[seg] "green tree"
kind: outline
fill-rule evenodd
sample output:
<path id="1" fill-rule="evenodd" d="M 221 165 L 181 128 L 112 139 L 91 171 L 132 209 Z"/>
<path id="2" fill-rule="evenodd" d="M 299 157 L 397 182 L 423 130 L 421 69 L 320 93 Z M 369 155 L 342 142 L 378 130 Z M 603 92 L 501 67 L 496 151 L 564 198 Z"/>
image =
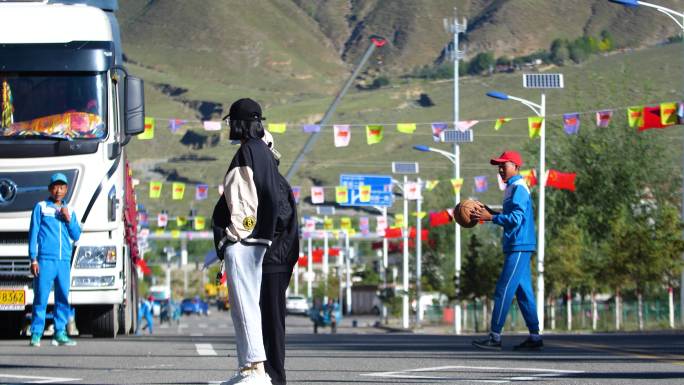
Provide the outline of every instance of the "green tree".
<path id="1" fill-rule="evenodd" d="M 550 59 L 554 64 L 559 65 L 564 65 L 569 58 L 569 52 L 568 48 L 567 41 L 560 39 L 556 39 L 551 43 L 550 50 Z"/>
<path id="2" fill-rule="evenodd" d="M 477 75 L 481 74 L 485 71 L 487 71 L 494 66 L 495 62 L 494 55 L 490 52 L 483 53 L 479 53 L 469 62 L 468 69 L 468 74 L 473 75 Z"/>

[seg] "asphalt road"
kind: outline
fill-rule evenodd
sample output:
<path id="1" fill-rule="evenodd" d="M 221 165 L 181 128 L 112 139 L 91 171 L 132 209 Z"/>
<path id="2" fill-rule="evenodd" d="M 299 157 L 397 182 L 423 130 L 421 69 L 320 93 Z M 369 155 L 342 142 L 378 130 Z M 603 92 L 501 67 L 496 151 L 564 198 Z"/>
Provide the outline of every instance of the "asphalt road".
<path id="1" fill-rule="evenodd" d="M 396 333 L 369 327 L 373 320 L 369 318 L 358 318 L 360 328 L 351 328 L 351 318 L 346 318 L 335 336 L 325 329 L 315 336 L 307 318 L 290 315 L 288 319 L 287 362 L 289 383 L 296 384 L 435 384 L 503 383 L 520 382 L 563 384 L 684 384 L 684 333 L 572 335 L 545 335 L 546 350 L 538 353 L 518 353 L 511 350 L 513 345 L 523 339 L 524 335 L 506 336 L 504 340 L 505 348 L 501 353 L 477 351 L 469 345 L 474 336 L 455 336 L 421 333 Z M 40 348 L 29 348 L 27 339 L 0 341 L 0 384 L 29 383 L 102 384 L 216 384 L 231 376 L 236 367 L 234 338 L 229 314 L 215 312 L 208 317 L 185 316 L 179 325 L 166 325 L 156 328 L 154 335 L 120 337 L 115 340 L 95 339 L 88 337 L 77 338 L 78 347 L 52 347 L 47 336 Z"/>

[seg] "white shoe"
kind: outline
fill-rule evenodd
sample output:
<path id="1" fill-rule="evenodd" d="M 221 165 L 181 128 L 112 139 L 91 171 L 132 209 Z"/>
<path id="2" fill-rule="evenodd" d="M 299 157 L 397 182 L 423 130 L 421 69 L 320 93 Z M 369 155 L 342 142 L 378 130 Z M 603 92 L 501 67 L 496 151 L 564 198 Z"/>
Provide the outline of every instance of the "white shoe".
<path id="1" fill-rule="evenodd" d="M 229 379 L 221 383 L 220 385 L 230 385 L 237 384 L 240 380 L 244 378 L 245 376 L 242 372 L 238 371 L 236 371 L 234 375 Z"/>
<path id="2" fill-rule="evenodd" d="M 237 382 L 237 384 L 262 385 L 272 385 L 270 377 L 266 374 L 259 374 L 255 371 L 247 372 L 247 374 L 243 375 L 242 379 Z"/>

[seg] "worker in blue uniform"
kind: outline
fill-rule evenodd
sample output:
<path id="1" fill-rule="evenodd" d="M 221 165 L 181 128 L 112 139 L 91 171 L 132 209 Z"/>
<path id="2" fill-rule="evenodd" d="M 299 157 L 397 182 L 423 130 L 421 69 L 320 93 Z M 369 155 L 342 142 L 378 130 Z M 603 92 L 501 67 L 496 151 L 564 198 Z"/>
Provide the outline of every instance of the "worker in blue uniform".
<path id="1" fill-rule="evenodd" d="M 72 346 L 77 344 L 67 336 L 66 327 L 70 313 L 70 306 L 68 302 L 68 297 L 70 285 L 70 274 L 73 243 L 80 238 L 81 230 L 77 216 L 65 200 L 68 192 L 68 178 L 62 173 L 56 173 L 51 176 L 48 188 L 50 194 L 49 198 L 36 204 L 32 213 L 29 232 L 29 254 L 31 261 L 31 271 L 34 277 L 34 297 L 32 311 L 31 337 L 30 346 L 39 346 L 45 325 L 46 311 L 49 295 L 54 285 L 54 319 L 55 333 L 52 341 L 52 345 L 65 345 Z"/>

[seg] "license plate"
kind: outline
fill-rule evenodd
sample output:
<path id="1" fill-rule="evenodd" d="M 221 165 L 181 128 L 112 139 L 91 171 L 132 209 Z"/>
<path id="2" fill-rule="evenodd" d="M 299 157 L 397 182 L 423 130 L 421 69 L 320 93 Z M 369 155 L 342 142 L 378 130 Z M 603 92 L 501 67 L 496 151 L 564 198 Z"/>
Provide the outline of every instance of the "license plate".
<path id="1" fill-rule="evenodd" d="M 0 290 L 0 310 L 25 310 L 25 290 Z"/>

